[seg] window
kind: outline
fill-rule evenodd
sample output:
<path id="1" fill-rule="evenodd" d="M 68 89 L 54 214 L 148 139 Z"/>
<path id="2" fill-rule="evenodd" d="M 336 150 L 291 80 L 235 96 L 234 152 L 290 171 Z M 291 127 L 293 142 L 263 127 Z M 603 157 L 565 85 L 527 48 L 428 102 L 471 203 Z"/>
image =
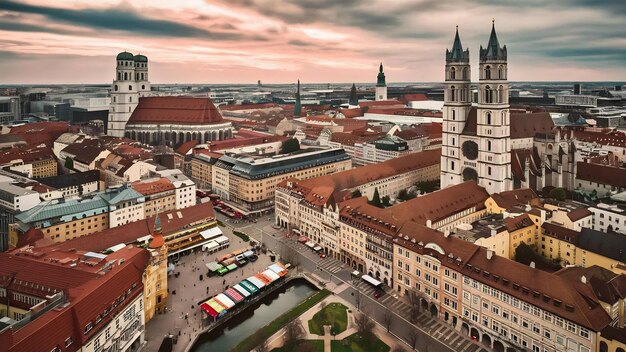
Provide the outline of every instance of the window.
<path id="1" fill-rule="evenodd" d="M 492 170 L 491 166 L 488 166 L 487 171 L 488 171 L 488 175 L 492 175 Z"/>
<path id="2" fill-rule="evenodd" d="M 485 69 L 485 79 L 491 79 L 491 70 L 490 66 L 486 66 Z"/>
<path id="3" fill-rule="evenodd" d="M 72 343 L 73 342 L 71 337 L 68 337 L 65 341 L 65 346 L 66 348 L 70 346 Z"/>
<path id="4" fill-rule="evenodd" d="M 92 323 L 88 323 L 85 327 L 84 332 L 84 334 L 86 334 L 91 330 L 93 326 L 92 327 Z"/>
<path id="5" fill-rule="evenodd" d="M 486 116 L 486 123 L 487 125 L 491 125 L 491 113 L 487 113 Z"/>

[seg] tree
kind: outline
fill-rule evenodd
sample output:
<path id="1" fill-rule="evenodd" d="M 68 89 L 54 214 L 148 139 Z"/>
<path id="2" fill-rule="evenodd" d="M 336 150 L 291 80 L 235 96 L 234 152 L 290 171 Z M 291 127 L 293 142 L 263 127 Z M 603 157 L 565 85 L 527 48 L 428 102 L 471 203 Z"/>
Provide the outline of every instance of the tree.
<path id="1" fill-rule="evenodd" d="M 561 201 L 565 200 L 567 194 L 565 190 L 562 188 L 555 188 L 550 191 L 549 196 L 551 198 Z"/>
<path id="2" fill-rule="evenodd" d="M 284 350 L 293 350 L 300 340 L 304 339 L 305 333 L 299 321 L 300 320 L 292 320 L 285 326 L 284 345 Z"/>
<path id="3" fill-rule="evenodd" d="M 390 329 L 394 319 L 394 314 L 389 309 L 385 309 L 383 316 L 383 321 L 386 328 L 388 334 L 390 331 Z"/>
<path id="4" fill-rule="evenodd" d="M 403 200 L 407 200 L 408 193 L 406 189 L 403 189 L 399 191 L 398 195 L 398 199 Z"/>
<path id="5" fill-rule="evenodd" d="M 414 349 L 415 349 L 419 339 L 419 332 L 415 329 L 410 329 L 408 333 L 407 334 L 407 341 L 413 350 Z"/>
<path id="6" fill-rule="evenodd" d="M 391 205 L 390 202 L 390 196 L 386 195 L 387 196 L 382 197 L 382 205 L 385 207 L 387 207 Z"/>
<path id="7" fill-rule="evenodd" d="M 356 306 L 358 311 L 360 311 L 362 299 L 361 295 L 361 291 L 359 290 L 355 290 L 355 295 L 354 293 L 355 299 L 355 306 Z"/>
<path id="8" fill-rule="evenodd" d="M 421 310 L 421 297 L 416 291 L 412 290 L 408 292 L 408 297 L 410 308 L 410 319 L 411 323 L 415 323 L 417 321 L 416 319 Z"/>
<path id="9" fill-rule="evenodd" d="M 358 332 L 365 337 L 370 337 L 373 332 L 375 326 L 375 322 L 370 318 L 370 316 L 362 312 L 356 314 L 355 321 L 356 327 Z"/>
<path id="10" fill-rule="evenodd" d="M 367 202 L 371 205 L 381 208 L 383 207 L 382 204 L 378 189 L 379 188 L 375 188 L 374 193 L 374 194 L 371 201 Z"/>
<path id="11" fill-rule="evenodd" d="M 306 341 L 297 346 L 297 352 L 316 352 L 316 349 L 312 342 L 308 341 Z"/>
<path id="12" fill-rule="evenodd" d="M 362 194 L 360 190 L 359 189 L 355 189 L 352 193 L 352 198 L 358 198 L 362 196 Z"/>
<path id="13" fill-rule="evenodd" d="M 69 169 L 73 169 L 73 159 L 68 156 L 67 158 L 66 156 L 65 164 L 65 168 Z"/>
<path id="14" fill-rule="evenodd" d="M 300 150 L 300 145 L 297 139 L 292 138 L 282 142 L 280 152 L 282 154 L 286 154 L 294 152 Z"/>
<path id="15" fill-rule="evenodd" d="M 515 261 L 528 265 L 529 264 L 536 259 L 536 256 L 534 251 L 527 245 L 523 242 L 521 242 L 517 247 L 515 250 Z"/>

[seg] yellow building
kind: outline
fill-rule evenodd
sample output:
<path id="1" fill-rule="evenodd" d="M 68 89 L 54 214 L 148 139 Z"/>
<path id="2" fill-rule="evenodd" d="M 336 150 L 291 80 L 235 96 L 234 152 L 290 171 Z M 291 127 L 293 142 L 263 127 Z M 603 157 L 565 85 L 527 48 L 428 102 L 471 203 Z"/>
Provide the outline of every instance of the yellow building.
<path id="1" fill-rule="evenodd" d="M 558 262 L 563 266 L 572 265 L 580 266 L 584 268 L 596 265 L 619 274 L 626 273 L 626 250 L 626 235 L 615 233 L 607 233 L 586 228 L 584 228 L 579 232 L 549 222 L 542 224 L 541 240 L 538 244 L 537 249 L 540 255 Z"/>
<path id="2" fill-rule="evenodd" d="M 151 254 L 151 259 L 150 263 L 146 268 L 143 275 L 144 291 L 144 306 L 146 323 L 157 313 L 165 313 L 166 309 L 168 293 L 167 284 L 167 265 L 168 249 L 163 238 L 160 219 L 157 215 L 151 240 L 148 245 L 148 249 Z"/>
<path id="3" fill-rule="evenodd" d="M 508 191 L 493 194 L 484 202 L 488 213 L 493 214 L 501 214 L 515 206 L 536 205 L 538 204 L 539 200 L 535 194 L 531 189 L 520 189 L 516 190 Z"/>

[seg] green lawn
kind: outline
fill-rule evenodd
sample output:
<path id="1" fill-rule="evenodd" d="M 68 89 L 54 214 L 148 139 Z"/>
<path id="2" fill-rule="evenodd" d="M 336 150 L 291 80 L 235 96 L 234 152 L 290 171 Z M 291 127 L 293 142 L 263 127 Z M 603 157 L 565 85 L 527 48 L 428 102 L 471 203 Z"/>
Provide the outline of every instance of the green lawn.
<path id="1" fill-rule="evenodd" d="M 304 348 L 303 344 L 310 344 L 314 347 L 314 351 L 319 352 L 324 352 L 324 344 L 323 340 L 305 340 L 300 343 L 296 348 Z M 276 348 L 271 351 L 272 352 L 290 352 L 283 349 L 283 347 L 279 347 L 281 348 Z M 307 351 L 309 351 L 308 348 Z"/>
<path id="2" fill-rule="evenodd" d="M 365 339 L 357 333 L 356 333 L 345 338 L 351 343 L 345 347 L 341 340 L 335 340 L 331 341 L 331 348 L 332 352 L 388 352 L 391 348 L 374 335 L 369 339 Z"/>
<path id="3" fill-rule="evenodd" d="M 331 303 L 315 314 L 308 322 L 309 330 L 311 334 L 324 335 L 323 325 L 332 325 L 332 333 L 335 335 L 345 331 L 347 327 L 347 307 L 340 303 Z"/>

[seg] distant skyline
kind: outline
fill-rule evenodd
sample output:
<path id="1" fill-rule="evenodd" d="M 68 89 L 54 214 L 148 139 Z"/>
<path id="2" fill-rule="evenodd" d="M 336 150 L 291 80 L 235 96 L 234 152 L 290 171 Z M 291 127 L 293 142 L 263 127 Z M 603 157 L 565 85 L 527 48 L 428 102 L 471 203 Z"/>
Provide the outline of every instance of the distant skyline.
<path id="1" fill-rule="evenodd" d="M 224 0 L 136 1 L 92 0 L 0 0 L 0 84 L 110 83 L 115 73 L 115 55 L 123 50 L 148 55 L 151 83 L 256 83 L 257 79 L 265 83 L 314 82 L 375 82 L 379 62 L 383 62 L 388 82 L 443 82 L 444 50 L 451 47 L 457 24 L 464 48 L 469 48 L 474 80 L 477 76 L 478 49 L 487 44 L 493 18 L 500 43 L 508 48 L 509 78 L 514 81 L 624 81 L 626 77 L 626 2 L 621 0 L 457 0 Z"/>

